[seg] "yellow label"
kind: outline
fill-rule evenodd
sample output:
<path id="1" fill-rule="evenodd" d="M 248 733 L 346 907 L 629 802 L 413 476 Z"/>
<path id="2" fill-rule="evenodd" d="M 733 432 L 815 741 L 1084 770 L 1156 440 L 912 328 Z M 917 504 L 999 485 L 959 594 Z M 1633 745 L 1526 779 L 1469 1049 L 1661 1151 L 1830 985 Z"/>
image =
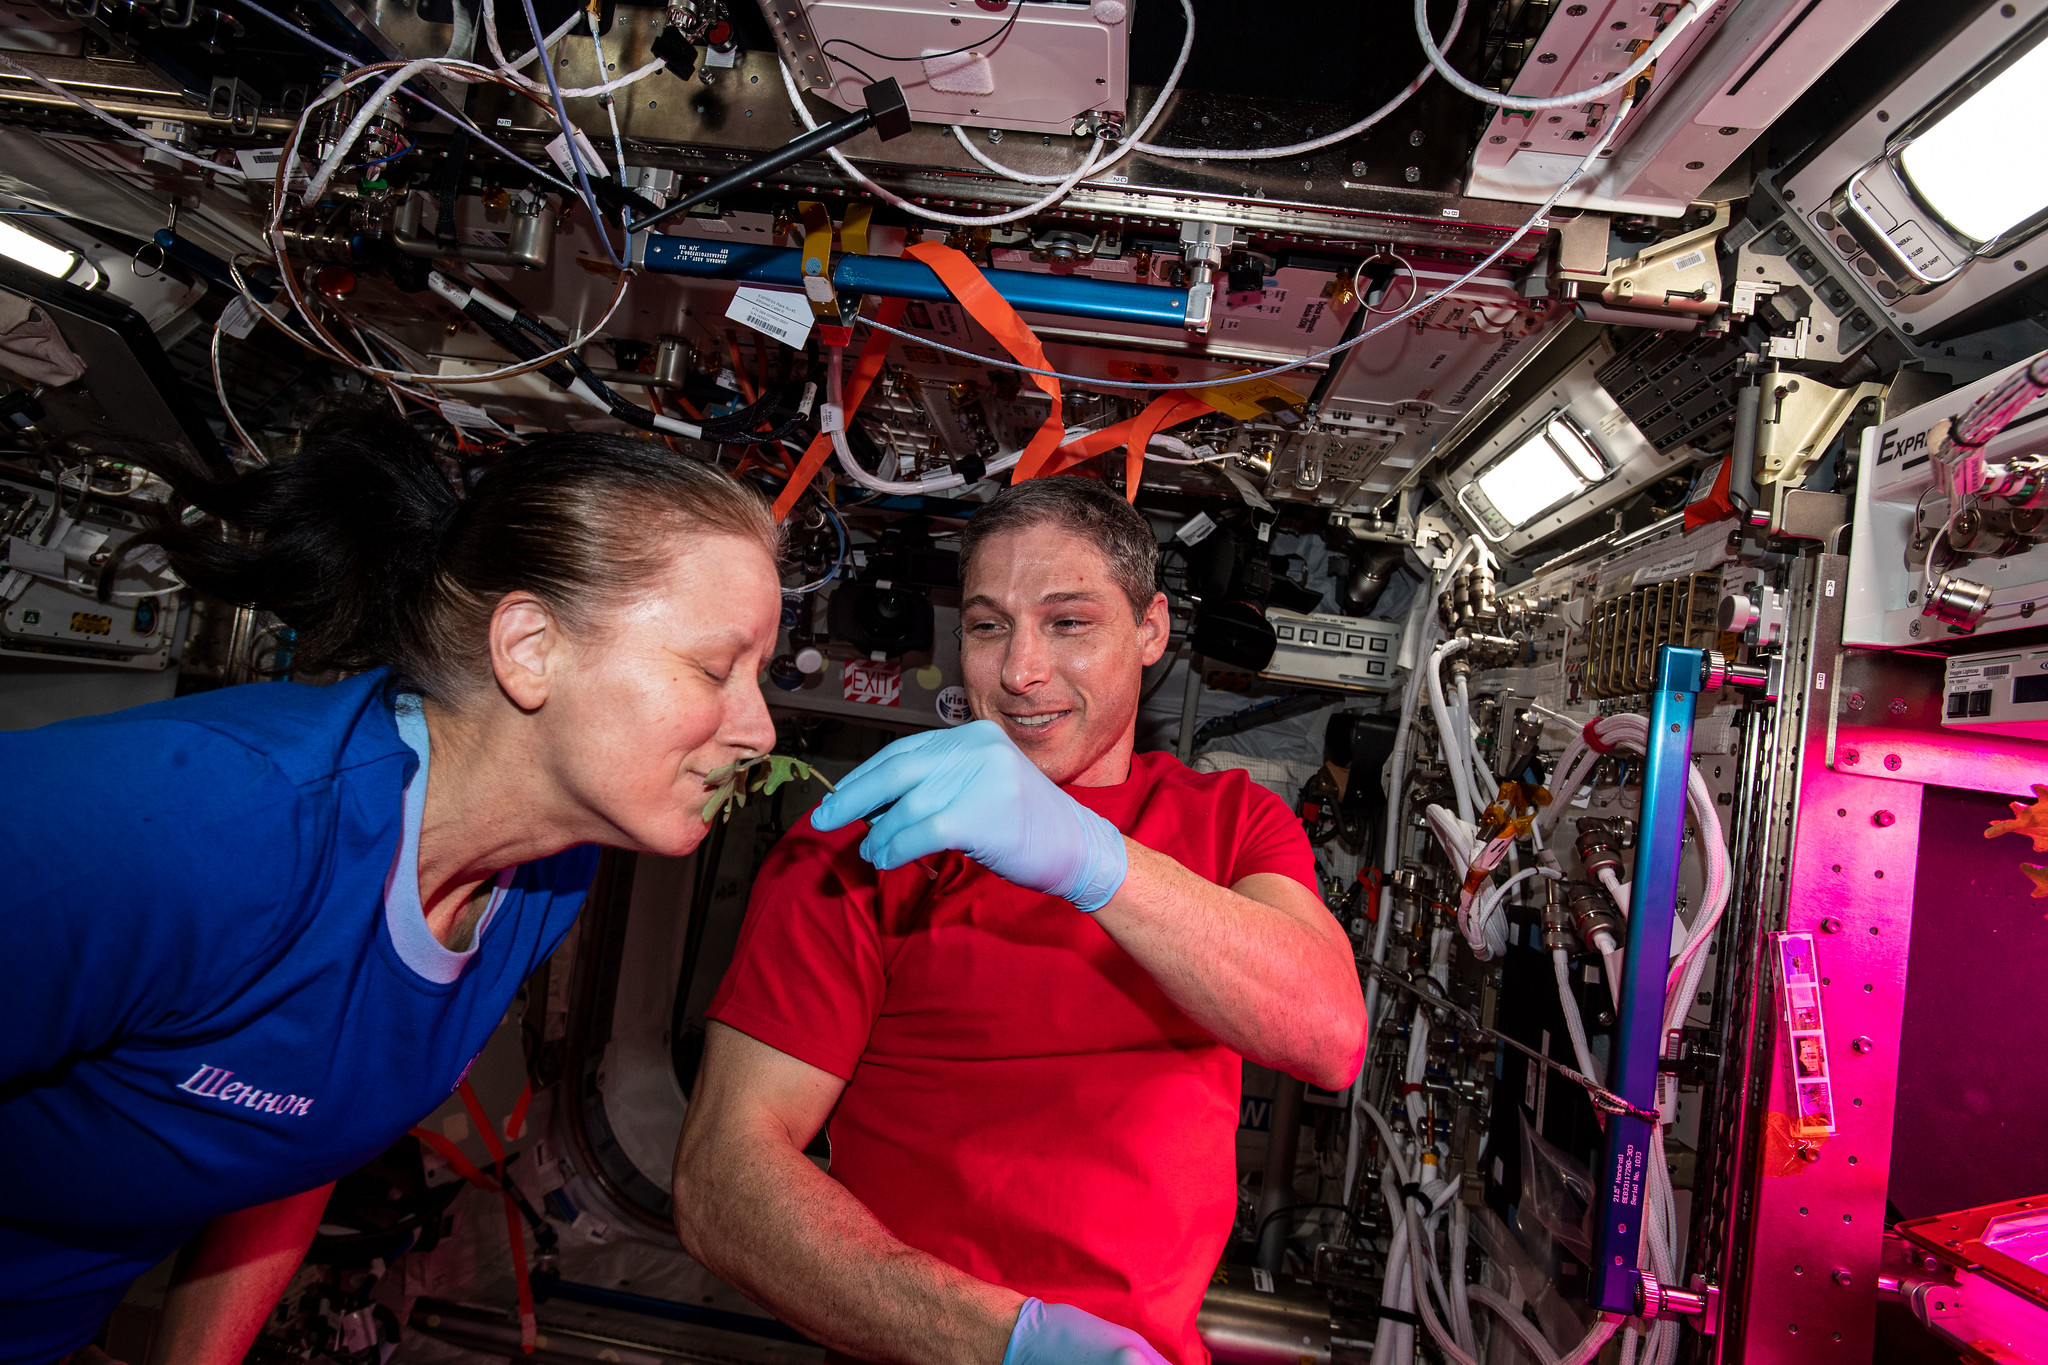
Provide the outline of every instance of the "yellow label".
<path id="1" fill-rule="evenodd" d="M 1305 398 L 1271 378 L 1263 378 L 1234 383 L 1225 382 L 1197 391 L 1197 396 L 1218 410 L 1241 421 L 1254 420 L 1299 407 L 1305 402 Z"/>
<path id="2" fill-rule="evenodd" d="M 69 628 L 74 633 L 104 636 L 110 634 L 113 622 L 110 616 L 79 612 L 73 614 Z"/>

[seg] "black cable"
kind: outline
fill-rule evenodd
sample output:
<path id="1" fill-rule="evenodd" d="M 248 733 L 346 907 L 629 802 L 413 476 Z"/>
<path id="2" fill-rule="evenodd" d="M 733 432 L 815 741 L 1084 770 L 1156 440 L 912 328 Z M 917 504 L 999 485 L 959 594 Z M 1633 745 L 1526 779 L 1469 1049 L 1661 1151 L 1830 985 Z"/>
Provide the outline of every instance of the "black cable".
<path id="1" fill-rule="evenodd" d="M 1271 1222 L 1285 1214 L 1317 1210 L 1330 1210 L 1345 1214 L 1347 1222 L 1352 1221 L 1351 1211 L 1346 1206 L 1329 1203 L 1306 1203 L 1283 1206 L 1266 1215 L 1260 1222 L 1257 1232 L 1252 1240 L 1256 1243 L 1262 1241 L 1264 1232 Z"/>
<path id="2" fill-rule="evenodd" d="M 955 55 L 983 46 L 992 46 L 1001 41 L 1015 24 L 1028 0 L 1017 0 L 1009 17 L 991 38 L 972 41 L 952 50 L 906 57 L 883 54 L 846 38 L 830 38 L 819 46 L 824 55 L 847 66 L 870 83 L 874 83 L 874 78 L 848 60 L 828 51 L 835 44 L 842 44 L 882 61 L 904 63 L 919 62 Z"/>

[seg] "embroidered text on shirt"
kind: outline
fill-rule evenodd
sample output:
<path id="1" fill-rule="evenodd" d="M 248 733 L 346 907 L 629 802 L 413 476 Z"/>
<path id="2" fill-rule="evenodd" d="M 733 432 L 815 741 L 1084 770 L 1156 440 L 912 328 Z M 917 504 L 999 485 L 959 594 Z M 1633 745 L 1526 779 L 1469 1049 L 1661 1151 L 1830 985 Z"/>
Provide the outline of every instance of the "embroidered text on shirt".
<path id="1" fill-rule="evenodd" d="M 196 1095 L 266 1112 L 305 1116 L 314 1102 L 312 1098 L 267 1092 L 242 1082 L 231 1082 L 234 1072 L 203 1064 L 194 1075 L 176 1088 Z"/>

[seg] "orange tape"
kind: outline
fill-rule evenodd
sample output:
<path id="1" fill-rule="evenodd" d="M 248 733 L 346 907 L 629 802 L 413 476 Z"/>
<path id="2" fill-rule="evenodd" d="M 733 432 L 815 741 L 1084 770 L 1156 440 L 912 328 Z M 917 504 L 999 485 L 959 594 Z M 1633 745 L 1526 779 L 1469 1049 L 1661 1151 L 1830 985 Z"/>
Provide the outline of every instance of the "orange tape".
<path id="1" fill-rule="evenodd" d="M 1061 446 L 1040 472 L 1042 476 L 1060 473 L 1073 466 L 1122 445 L 1128 447 L 1126 475 L 1127 494 L 1134 500 L 1142 475 L 1143 452 L 1152 436 L 1158 432 L 1215 410 L 1211 405 L 1184 392 L 1155 397 L 1140 414 Z"/>
<path id="2" fill-rule="evenodd" d="M 884 364 L 892 337 L 887 333 L 876 331 L 871 333 L 842 395 L 845 418 L 849 423 Z M 778 522 L 785 520 L 798 499 L 816 476 L 833 449 L 830 436 L 821 432 L 810 443 L 787 484 L 774 503 L 773 514 Z M 875 316 L 877 321 L 892 326 L 900 321 L 907 304 L 904 299 L 888 298 L 880 301 Z"/>
<path id="3" fill-rule="evenodd" d="M 963 307 L 1015 360 L 1038 369 L 1050 369 L 1038 338 L 965 253 L 935 242 L 921 242 L 905 247 L 905 254 L 929 266 Z M 1015 469 L 1013 483 L 1040 476 L 1064 438 L 1063 400 L 1059 382 L 1048 375 L 1034 374 L 1028 377 L 1051 399 L 1051 413 L 1024 450 Z"/>

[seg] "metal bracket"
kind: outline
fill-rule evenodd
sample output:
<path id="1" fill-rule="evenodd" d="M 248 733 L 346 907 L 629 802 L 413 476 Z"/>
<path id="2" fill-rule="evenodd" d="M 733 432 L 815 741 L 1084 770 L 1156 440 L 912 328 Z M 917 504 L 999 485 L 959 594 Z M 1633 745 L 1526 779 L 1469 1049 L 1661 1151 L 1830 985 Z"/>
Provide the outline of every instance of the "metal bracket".
<path id="1" fill-rule="evenodd" d="M 1236 228 L 1212 222 L 1189 220 L 1180 224 L 1180 238 L 1183 250 L 1183 261 L 1193 271 L 1188 290 L 1185 323 L 1187 330 L 1197 333 L 1208 333 L 1212 321 L 1216 272 L 1221 269 L 1226 250 L 1237 243 Z"/>
<path id="2" fill-rule="evenodd" d="M 1758 485 L 1777 484 L 1796 488 L 1863 399 L 1883 396 L 1885 385 L 1868 381 L 1849 388 L 1837 388 L 1807 377 L 1774 371 L 1760 398 L 1753 478 Z"/>
<path id="3" fill-rule="evenodd" d="M 1722 304 L 1718 242 L 1732 222 L 1730 205 L 1719 204 L 1708 224 L 1647 247 L 1634 257 L 1606 263 L 1598 273 L 1561 267 L 1558 278 L 1584 286 L 1601 285 L 1600 300 L 1610 306 L 1705 317 L 1716 313 Z M 1572 262 L 1578 265 L 1588 244 L 1575 244 Z"/>

